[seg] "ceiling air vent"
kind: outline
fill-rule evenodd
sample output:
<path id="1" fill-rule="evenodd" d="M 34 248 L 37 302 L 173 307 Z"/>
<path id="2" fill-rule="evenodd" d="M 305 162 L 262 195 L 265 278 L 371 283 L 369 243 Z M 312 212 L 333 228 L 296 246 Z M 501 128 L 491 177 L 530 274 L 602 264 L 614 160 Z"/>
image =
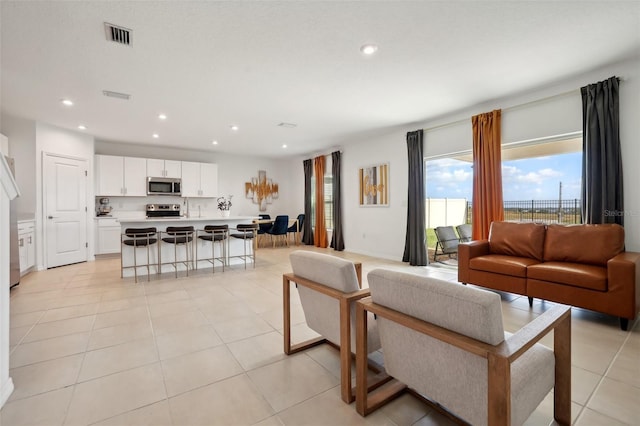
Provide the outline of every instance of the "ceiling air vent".
<path id="1" fill-rule="evenodd" d="M 115 42 L 121 44 L 129 46 L 131 45 L 131 30 L 123 27 L 121 27 L 105 22 L 105 26 L 106 36 L 107 40 Z"/>
<path id="2" fill-rule="evenodd" d="M 116 98 L 125 100 L 129 100 L 131 96 L 131 95 L 123 93 L 116 92 L 112 91 L 104 90 L 103 91 L 104 96 Z"/>

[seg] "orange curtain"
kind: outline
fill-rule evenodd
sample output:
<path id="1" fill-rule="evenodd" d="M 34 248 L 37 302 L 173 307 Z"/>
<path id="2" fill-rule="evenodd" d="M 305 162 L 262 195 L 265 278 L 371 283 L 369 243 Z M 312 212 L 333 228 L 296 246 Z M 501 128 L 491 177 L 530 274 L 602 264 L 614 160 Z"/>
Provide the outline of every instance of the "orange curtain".
<path id="1" fill-rule="evenodd" d="M 314 159 L 315 185 L 315 224 L 314 243 L 316 247 L 326 248 L 328 245 L 327 233 L 325 223 L 324 200 L 324 185 L 325 163 L 326 161 L 324 156 L 319 156 Z"/>
<path id="2" fill-rule="evenodd" d="M 501 110 L 495 110 L 489 113 L 480 114 L 472 117 L 473 137 L 473 189 L 472 212 L 472 240 L 488 239 L 490 226 L 493 221 L 500 221 L 504 220 L 501 166 Z"/>

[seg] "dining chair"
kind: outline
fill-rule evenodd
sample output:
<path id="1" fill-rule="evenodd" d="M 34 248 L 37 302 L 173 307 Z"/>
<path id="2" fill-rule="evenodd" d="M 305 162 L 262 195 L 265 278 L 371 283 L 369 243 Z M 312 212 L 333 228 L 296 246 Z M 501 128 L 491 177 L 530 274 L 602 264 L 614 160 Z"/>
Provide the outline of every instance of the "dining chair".
<path id="1" fill-rule="evenodd" d="M 295 244 L 298 244 L 300 240 L 299 236 L 303 228 L 304 221 L 305 217 L 305 214 L 299 214 L 297 217 L 297 222 L 295 223 L 287 229 L 287 234 L 293 233 L 294 235 L 294 240 Z"/>
<path id="2" fill-rule="evenodd" d="M 275 218 L 273 226 L 266 232 L 271 235 L 271 239 L 273 247 L 275 248 L 276 239 L 283 239 L 288 247 L 288 241 L 286 237 L 288 228 L 289 216 L 287 215 L 279 215 Z"/>
<path id="3" fill-rule="evenodd" d="M 258 227 L 257 233 L 256 244 L 259 245 L 259 242 L 261 238 L 261 236 L 265 236 L 273 224 L 270 222 L 268 223 L 260 223 Z M 261 220 L 270 220 L 271 216 L 268 214 L 260 214 L 258 215 L 260 219 Z"/>

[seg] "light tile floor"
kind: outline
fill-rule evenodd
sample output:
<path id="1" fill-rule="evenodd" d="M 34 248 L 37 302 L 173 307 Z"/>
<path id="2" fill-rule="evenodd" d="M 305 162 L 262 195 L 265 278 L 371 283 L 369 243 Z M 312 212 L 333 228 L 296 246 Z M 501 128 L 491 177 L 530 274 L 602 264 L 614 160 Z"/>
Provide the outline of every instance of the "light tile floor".
<path id="1" fill-rule="evenodd" d="M 106 259 L 31 273 L 11 293 L 10 373 L 15 383 L 15 391 L 0 413 L 2 426 L 34 425 L 348 425 L 371 424 L 396 425 L 447 425 L 452 423 L 409 394 L 405 395 L 363 419 L 340 399 L 338 351 L 326 345 L 288 357 L 282 353 L 282 274 L 290 270 L 288 256 L 294 248 L 259 249 L 256 269 L 235 266 L 211 275 L 211 269 L 176 279 L 171 274 L 135 284 L 132 279 L 120 280 L 119 259 Z M 640 425 L 640 320 L 627 332 L 621 331 L 615 318 L 573 308 L 572 412 L 575 425 Z M 552 305 L 537 300 L 530 310 L 526 298 L 502 293 L 505 329 L 513 332 Z M 375 267 L 406 268 L 398 262 L 327 250 L 327 252 L 363 263 L 363 275 Z M 292 310 L 293 337 L 299 341 L 311 335 L 296 296 Z M 553 399 L 549 395 L 532 415 L 526 425 L 547 425 L 552 421 Z M 443 267 L 428 267 L 422 273 L 456 282 L 456 270 Z M 552 335 L 542 341 L 551 346 Z"/>

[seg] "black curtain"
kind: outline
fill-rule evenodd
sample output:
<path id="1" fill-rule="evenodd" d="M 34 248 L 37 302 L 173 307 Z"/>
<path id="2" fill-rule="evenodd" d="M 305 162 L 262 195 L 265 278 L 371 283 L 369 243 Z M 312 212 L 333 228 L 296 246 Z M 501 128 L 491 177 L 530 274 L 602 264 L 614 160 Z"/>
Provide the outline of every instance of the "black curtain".
<path id="1" fill-rule="evenodd" d="M 423 156 L 423 130 L 407 132 L 408 166 L 408 203 L 407 216 L 406 239 L 403 257 L 403 262 L 409 262 L 410 265 L 417 266 L 424 266 L 428 264 L 428 260 L 425 242 L 425 202 Z"/>
<path id="2" fill-rule="evenodd" d="M 341 153 L 337 151 L 331 154 L 332 158 L 332 177 L 333 181 L 332 183 L 333 205 L 333 231 L 330 246 L 337 251 L 344 251 L 344 244 L 342 220 L 341 181 Z"/>
<path id="3" fill-rule="evenodd" d="M 586 86 L 581 88 L 583 111 L 583 155 L 582 178 L 582 214 L 583 222 L 592 224 L 607 223 L 613 223 L 624 224 L 622 157 L 619 133 L 619 81 L 615 76 L 606 80 Z"/>
<path id="4" fill-rule="evenodd" d="M 314 245 L 314 238 L 311 220 L 312 214 L 312 187 L 313 165 L 313 159 L 303 160 L 303 162 L 305 181 L 305 205 L 304 209 L 305 217 L 303 228 L 303 232 L 302 243 L 309 245 Z"/>

